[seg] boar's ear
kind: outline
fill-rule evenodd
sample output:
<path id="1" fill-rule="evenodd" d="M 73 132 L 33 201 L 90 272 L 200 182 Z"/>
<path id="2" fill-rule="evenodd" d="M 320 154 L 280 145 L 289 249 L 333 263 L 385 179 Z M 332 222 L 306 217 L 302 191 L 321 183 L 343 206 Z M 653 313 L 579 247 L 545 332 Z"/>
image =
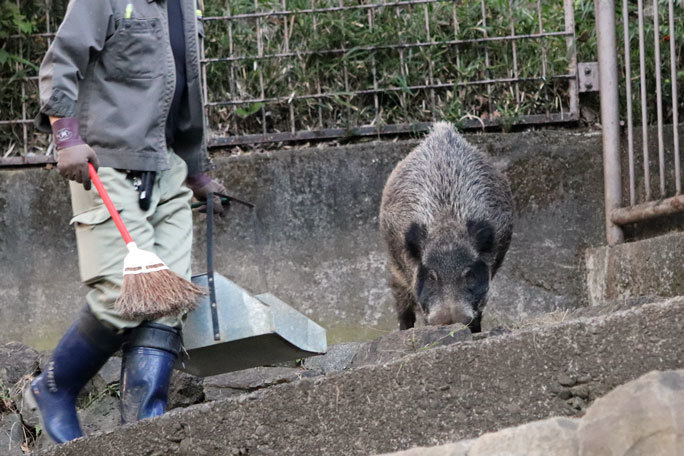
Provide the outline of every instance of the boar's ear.
<path id="1" fill-rule="evenodd" d="M 420 262 L 422 256 L 424 244 L 427 237 L 427 230 L 424 224 L 421 224 L 414 222 L 410 226 L 405 235 L 405 246 L 411 257 Z"/>
<path id="2" fill-rule="evenodd" d="M 467 223 L 468 232 L 472 239 L 476 250 L 481 254 L 493 253 L 495 242 L 494 230 L 491 224 L 485 221 L 479 220 L 474 221 L 470 219 Z"/>

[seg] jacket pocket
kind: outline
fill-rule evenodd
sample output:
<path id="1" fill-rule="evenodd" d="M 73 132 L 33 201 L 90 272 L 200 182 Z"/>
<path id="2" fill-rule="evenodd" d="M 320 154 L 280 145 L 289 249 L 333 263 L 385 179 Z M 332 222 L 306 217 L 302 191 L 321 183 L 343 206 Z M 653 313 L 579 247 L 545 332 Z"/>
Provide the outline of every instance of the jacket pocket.
<path id="1" fill-rule="evenodd" d="M 75 227 L 78 249 L 79 267 L 82 283 L 91 284 L 111 274 L 120 270 L 118 263 L 112 261 L 119 250 L 114 248 L 111 243 L 112 234 L 107 232 L 115 228 L 100 229 L 103 224 L 112 219 L 104 204 L 100 204 L 74 216 L 69 223 Z M 117 266 L 112 268 L 112 264 Z"/>
<path id="2" fill-rule="evenodd" d="M 163 29 L 159 18 L 136 18 L 134 19 L 118 19 L 115 33 L 108 39 L 101 55 L 101 62 L 105 69 L 105 73 L 109 79 L 151 79 L 160 77 L 165 66 L 163 57 L 165 46 L 163 38 Z"/>

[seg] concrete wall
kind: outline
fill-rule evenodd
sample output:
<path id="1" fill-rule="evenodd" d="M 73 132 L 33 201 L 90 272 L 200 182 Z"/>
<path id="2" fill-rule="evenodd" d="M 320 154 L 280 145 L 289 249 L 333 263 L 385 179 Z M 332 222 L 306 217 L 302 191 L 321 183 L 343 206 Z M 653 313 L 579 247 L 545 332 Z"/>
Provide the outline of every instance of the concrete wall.
<path id="1" fill-rule="evenodd" d="M 397 327 L 388 287 L 384 249 L 377 228 L 380 197 L 384 181 L 397 162 L 413 148 L 414 140 L 215 157 L 216 175 L 223 179 L 231 194 L 258 204 L 254 213 L 238 205 L 217 225 L 215 269 L 255 292 L 269 290 L 329 329 L 329 342 L 369 339 Z M 526 133 L 473 135 L 467 137 L 490 154 L 510 178 L 517 208 L 514 237 L 508 256 L 494 283 L 484 327 L 553 310 L 577 307 L 586 303 L 583 264 L 583 249 L 603 244 L 603 207 L 600 132 L 546 130 Z M 15 339 L 40 348 L 51 348 L 81 306 L 86 289 L 79 284 L 74 236 L 68 222 L 70 215 L 67 186 L 53 169 L 0 170 L 0 343 Z M 204 226 L 200 215 L 196 216 L 194 270 L 204 271 Z"/>
<path id="2" fill-rule="evenodd" d="M 643 297 L 665 297 L 684 296 L 684 232 L 678 232 L 626 244 L 588 249 L 586 254 L 588 295 L 591 306 L 598 306 L 617 301 L 637 300 Z"/>

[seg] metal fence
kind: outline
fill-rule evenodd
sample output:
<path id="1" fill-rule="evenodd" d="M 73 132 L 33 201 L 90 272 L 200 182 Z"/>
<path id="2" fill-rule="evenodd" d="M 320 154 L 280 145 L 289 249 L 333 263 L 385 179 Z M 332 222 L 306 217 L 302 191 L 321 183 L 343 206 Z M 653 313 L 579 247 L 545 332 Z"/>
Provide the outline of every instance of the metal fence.
<path id="1" fill-rule="evenodd" d="M 410 132 L 426 129 L 434 120 L 449 119 L 463 128 L 475 128 L 575 121 L 579 118 L 574 14 L 572 0 L 545 2 L 534 0 L 523 3 L 512 0 L 414 0 L 374 3 L 356 0 L 228 0 L 223 4 L 208 2 L 203 24 L 207 34 L 201 45 L 205 111 L 208 123 L 210 147 Z M 51 14 L 50 2 L 45 0 L 44 15 L 38 22 L 41 34 L 11 36 L 8 43 L 21 58 L 13 75 L 4 74 L 0 88 L 0 103 L 13 109 L 0 114 L 0 166 L 52 161 L 50 139 L 34 130 L 31 122 L 38 109 L 37 67 L 58 25 L 59 14 Z"/>
<path id="2" fill-rule="evenodd" d="M 208 39 L 202 50 L 205 82 L 205 103 L 212 133 L 210 144 L 216 146 L 408 132 L 427 128 L 432 121 L 445 118 L 456 122 L 463 128 L 573 121 L 578 119 L 578 100 L 573 0 L 542 5 L 541 0 L 521 4 L 512 0 L 478 0 L 457 2 L 449 0 L 413 0 L 385 2 L 330 0 L 280 0 L 276 3 L 233 3 L 227 0 L 224 14 L 204 18 Z M 228 39 L 217 42 L 211 36 L 223 35 Z"/>
<path id="3" fill-rule="evenodd" d="M 52 13 L 53 7 L 50 0 L 44 0 L 38 24 L 42 32 L 30 35 L 12 34 L 1 46 L 8 54 L 16 54 L 17 60 L 6 63 L 8 67 L 13 67 L 15 73 L 11 74 L 4 72 L 0 78 L 0 102 L 4 109 L 0 114 L 0 164 L 21 164 L 42 163 L 52 161 L 52 145 L 47 135 L 36 135 L 33 126 L 33 118 L 38 112 L 38 88 L 37 65 L 50 44 L 59 23 Z M 15 0 L 17 7 L 21 7 L 21 1 Z"/>
<path id="4" fill-rule="evenodd" d="M 682 190 L 678 121 L 682 102 L 678 97 L 678 80 L 683 78 L 677 71 L 681 66 L 681 45 L 678 41 L 683 40 L 684 20 L 680 5 L 676 14 L 673 0 L 654 0 L 648 13 L 652 18 L 652 27 L 644 20 L 647 12 L 642 0 L 635 4 L 622 0 L 622 35 L 616 34 L 616 13 L 614 0 L 596 0 L 596 8 L 602 118 L 607 239 L 610 245 L 624 241 L 622 226 L 684 211 L 684 196 Z M 657 156 L 649 146 L 649 127 L 655 110 L 655 135 L 657 139 Z M 649 64 L 655 69 L 655 87 L 647 87 Z M 625 161 L 621 145 L 621 113 L 625 116 L 624 124 L 626 132 L 624 148 Z M 632 74 L 634 55 L 637 51 L 639 57 L 637 77 Z M 635 148 L 641 149 L 641 171 L 638 170 Z M 671 107 L 664 106 L 663 95 L 671 95 Z M 629 177 L 623 178 L 622 165 L 626 160 Z M 633 93 L 633 82 L 638 82 L 638 98 Z M 655 106 L 647 100 L 655 92 Z M 623 188 L 628 189 L 629 199 L 623 198 Z M 640 122 L 640 132 L 635 132 L 635 122 Z M 652 173 L 657 173 L 657 183 L 653 182 Z M 671 140 L 665 141 L 666 133 L 671 133 Z M 652 34 L 647 34 L 646 25 L 652 28 Z M 623 40 L 623 46 L 618 46 L 616 39 Z M 665 127 L 665 120 L 672 123 L 670 127 Z M 663 51 L 670 55 L 663 60 Z M 635 108 L 640 112 L 634 117 Z M 670 86 L 666 93 L 664 85 Z M 620 72 L 625 78 L 620 80 Z M 618 88 L 624 88 L 621 94 Z"/>

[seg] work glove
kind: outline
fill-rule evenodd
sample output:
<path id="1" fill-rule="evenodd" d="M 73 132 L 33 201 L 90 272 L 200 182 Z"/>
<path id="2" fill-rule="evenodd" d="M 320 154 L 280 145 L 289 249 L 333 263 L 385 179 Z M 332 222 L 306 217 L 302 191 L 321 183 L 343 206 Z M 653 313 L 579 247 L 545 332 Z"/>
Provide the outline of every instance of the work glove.
<path id="1" fill-rule="evenodd" d="M 52 123 L 52 129 L 54 136 L 55 144 L 58 150 L 57 168 L 61 176 L 69 180 L 73 180 L 84 185 L 85 190 L 91 190 L 91 183 L 88 166 L 88 162 L 92 163 L 97 171 L 98 165 L 97 157 L 93 149 L 84 142 L 80 136 L 78 130 L 78 120 L 75 118 L 60 118 Z"/>
<path id="2" fill-rule="evenodd" d="M 186 180 L 186 184 L 193 192 L 194 197 L 199 201 L 206 201 L 209 193 L 217 193 L 226 194 L 226 189 L 219 181 L 212 179 L 205 173 L 201 173 L 194 176 L 189 176 Z M 223 216 L 228 208 L 229 202 L 225 201 L 225 208 L 219 196 L 214 195 L 214 201 L 213 210 L 215 215 Z M 206 213 L 206 205 L 199 210 L 203 213 Z"/>

